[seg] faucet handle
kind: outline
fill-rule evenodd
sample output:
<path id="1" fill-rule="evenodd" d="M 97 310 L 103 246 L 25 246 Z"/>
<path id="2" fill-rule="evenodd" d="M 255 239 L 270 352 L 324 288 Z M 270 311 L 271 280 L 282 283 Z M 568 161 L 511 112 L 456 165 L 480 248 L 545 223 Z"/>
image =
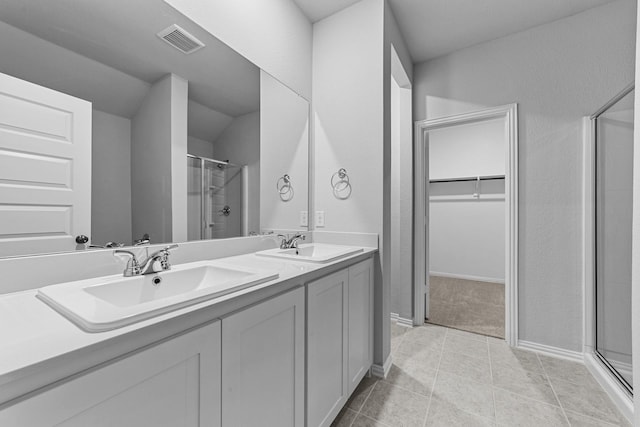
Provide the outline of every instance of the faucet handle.
<path id="1" fill-rule="evenodd" d="M 141 269 L 138 261 L 134 253 L 130 251 L 121 249 L 114 250 L 114 256 L 118 255 L 124 255 L 129 257 L 127 264 L 123 273 L 124 277 L 129 277 L 139 275 L 141 274 Z"/>
<path id="2" fill-rule="evenodd" d="M 280 243 L 280 249 L 287 249 L 289 244 L 289 237 L 288 235 L 278 234 L 277 237 L 282 239 Z"/>
<path id="3" fill-rule="evenodd" d="M 169 262 L 169 258 L 170 250 L 178 248 L 178 244 L 172 244 L 167 246 L 160 250 L 160 259 L 161 267 L 163 271 L 169 270 L 171 269 L 171 265 Z"/>

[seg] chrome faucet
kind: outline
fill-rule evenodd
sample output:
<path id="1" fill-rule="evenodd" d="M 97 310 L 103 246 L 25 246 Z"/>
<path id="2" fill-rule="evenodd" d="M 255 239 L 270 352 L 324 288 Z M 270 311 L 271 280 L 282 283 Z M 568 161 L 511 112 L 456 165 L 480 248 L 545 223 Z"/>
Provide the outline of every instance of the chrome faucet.
<path id="1" fill-rule="evenodd" d="M 136 258 L 135 254 L 127 250 L 118 250 L 114 251 L 114 255 L 121 254 L 129 256 L 129 259 L 123 273 L 125 277 L 150 274 L 168 270 L 172 267 L 169 262 L 169 251 L 178 247 L 177 243 L 165 247 L 149 255 L 144 261 L 140 262 Z"/>
<path id="2" fill-rule="evenodd" d="M 280 234 L 277 236 L 283 239 L 281 240 L 280 245 L 280 249 L 286 249 L 297 248 L 298 246 L 298 241 L 301 240 L 305 240 L 306 237 L 303 235 L 298 233 L 291 237 Z"/>

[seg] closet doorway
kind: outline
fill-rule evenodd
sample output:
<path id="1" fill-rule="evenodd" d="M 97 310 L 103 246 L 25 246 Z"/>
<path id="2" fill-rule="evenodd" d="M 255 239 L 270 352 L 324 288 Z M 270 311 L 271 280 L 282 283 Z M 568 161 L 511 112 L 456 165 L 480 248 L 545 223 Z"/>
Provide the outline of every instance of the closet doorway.
<path id="1" fill-rule="evenodd" d="M 415 323 L 429 322 L 472 332 L 506 339 L 509 344 L 515 345 L 517 340 L 517 108 L 515 104 L 458 115 L 417 122 L 415 126 L 415 263 Z"/>

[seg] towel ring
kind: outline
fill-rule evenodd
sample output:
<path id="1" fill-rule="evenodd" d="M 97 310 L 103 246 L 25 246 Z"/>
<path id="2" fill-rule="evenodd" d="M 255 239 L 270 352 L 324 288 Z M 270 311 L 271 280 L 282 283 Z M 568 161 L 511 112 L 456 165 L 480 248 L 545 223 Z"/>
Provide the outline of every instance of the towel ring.
<path id="1" fill-rule="evenodd" d="M 276 187 L 278 191 L 280 199 L 284 201 L 290 201 L 293 197 L 294 193 L 290 178 L 288 174 L 285 174 L 277 180 Z"/>
<path id="2" fill-rule="evenodd" d="M 349 198 L 351 194 L 352 190 L 349 177 L 345 168 L 341 168 L 331 176 L 331 186 L 333 190 L 334 197 L 341 200 L 344 200 Z"/>

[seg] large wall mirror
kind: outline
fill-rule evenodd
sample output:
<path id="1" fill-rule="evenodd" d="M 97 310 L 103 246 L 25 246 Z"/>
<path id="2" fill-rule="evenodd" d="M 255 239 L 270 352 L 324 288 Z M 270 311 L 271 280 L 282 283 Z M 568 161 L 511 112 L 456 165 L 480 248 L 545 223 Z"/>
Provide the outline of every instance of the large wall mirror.
<path id="1" fill-rule="evenodd" d="M 0 231 L 0 257 L 55 252 L 140 243 L 162 243 L 246 236 L 277 230 L 307 230 L 300 222 L 301 212 L 308 210 L 308 102 L 161 0 L 112 1 L 42 0 L 8 0 L 0 4 L 0 73 L 91 102 L 91 156 L 67 161 L 89 163 L 91 172 L 73 182 L 91 181 L 89 218 L 78 228 L 74 221 L 84 210 L 30 198 L 32 189 L 56 187 L 42 177 L 53 160 L 29 149 L 22 149 L 13 139 L 27 110 L 18 114 L 2 114 L 18 95 L 0 89 L 0 164 L 13 164 L 20 157 L 20 170 L 0 172 L 0 221 L 5 224 Z M 85 244 L 76 243 L 77 235 L 87 235 L 90 240 Z M 30 137 L 45 139 L 49 136 L 32 132 Z M 16 191 L 23 191 L 19 203 L 13 198 Z M 166 29 L 166 38 L 157 35 Z"/>

